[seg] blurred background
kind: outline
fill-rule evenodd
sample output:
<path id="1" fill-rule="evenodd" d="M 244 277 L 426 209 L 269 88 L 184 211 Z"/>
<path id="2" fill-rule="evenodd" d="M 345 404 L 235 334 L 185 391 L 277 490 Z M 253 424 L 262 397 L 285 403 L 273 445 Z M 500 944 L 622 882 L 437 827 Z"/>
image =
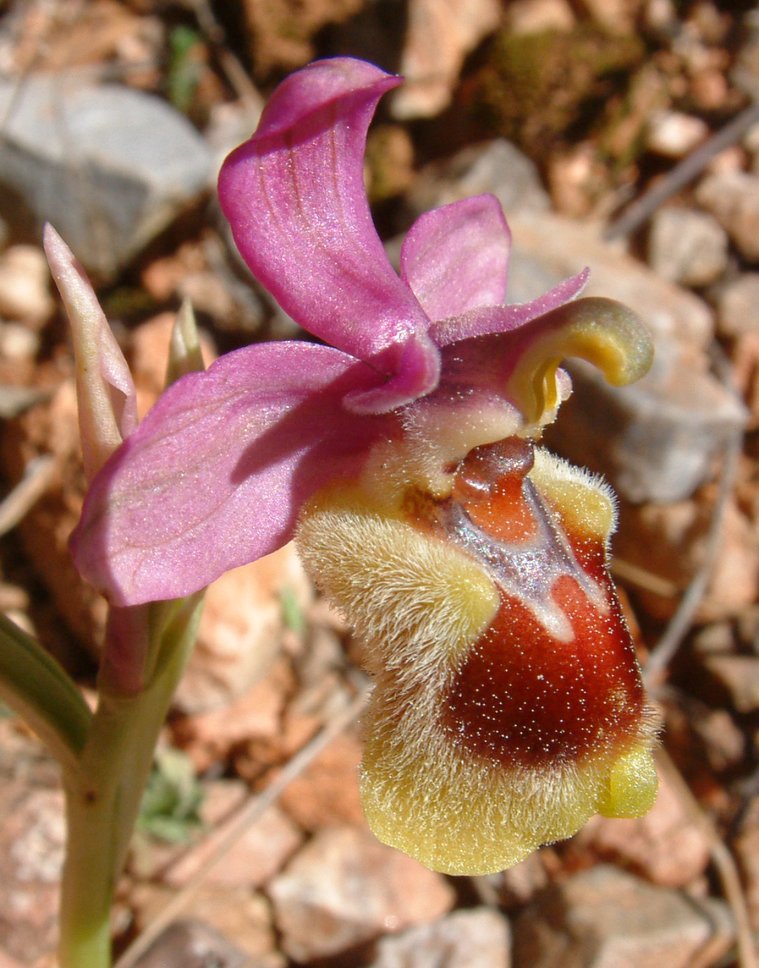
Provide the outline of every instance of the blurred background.
<path id="1" fill-rule="evenodd" d="M 369 137 L 365 175 L 377 225 L 391 252 L 418 213 L 487 190 L 500 198 L 514 236 L 508 301 L 528 300 L 587 265 L 593 269 L 588 293 L 620 299 L 637 311 L 654 334 L 657 356 L 650 376 L 629 389 L 611 390 L 588 368 L 571 364 L 575 393 L 545 437 L 549 448 L 606 476 L 620 497 L 613 569 L 649 685 L 664 722 L 660 798 L 648 817 L 627 821 L 594 819 L 574 840 L 544 849 L 511 871 L 488 878 L 444 878 L 374 841 L 364 825 L 357 794 L 361 702 L 369 683 L 354 664 L 350 630 L 312 591 L 291 548 L 224 577 L 210 589 L 198 648 L 163 737 L 114 919 L 122 965 L 372 968 L 541 968 L 750 966 L 759 919 L 759 160 L 759 6 L 736 0 L 26 0 L 6 0 L 0 8 L 0 606 L 90 687 L 105 606 L 77 577 L 66 549 L 83 497 L 70 344 L 40 246 L 42 224 L 51 220 L 90 274 L 135 374 L 143 413 L 162 388 L 170 328 L 182 299 L 193 301 L 207 359 L 257 340 L 297 338 L 300 330 L 253 280 L 235 253 L 213 189 L 224 156 L 253 131 L 267 96 L 281 78 L 316 57 L 351 53 L 406 76 L 405 86 L 382 101 Z M 23 725 L 5 713 L 0 724 L 0 968 L 50 964 L 63 842 L 62 798 L 54 765 Z"/>

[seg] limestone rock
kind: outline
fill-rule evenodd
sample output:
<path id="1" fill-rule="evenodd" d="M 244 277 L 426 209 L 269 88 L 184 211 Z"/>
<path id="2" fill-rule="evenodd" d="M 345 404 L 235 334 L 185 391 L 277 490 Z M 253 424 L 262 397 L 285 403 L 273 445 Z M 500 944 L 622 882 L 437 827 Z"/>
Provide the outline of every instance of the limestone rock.
<path id="1" fill-rule="evenodd" d="M 651 221 L 648 243 L 648 263 L 662 278 L 686 286 L 701 287 L 716 281 L 728 265 L 728 236 L 716 219 L 707 213 L 679 208 L 664 208 L 656 212 Z"/>
<path id="2" fill-rule="evenodd" d="M 162 933 L 137 963 L 136 968 L 166 968 L 171 965 L 181 965 L 185 968 L 200 968 L 212 964 L 218 968 L 241 968 L 252 965 L 246 953 L 202 921 L 190 919 L 173 924 Z"/>
<path id="3" fill-rule="evenodd" d="M 356 949 L 385 932 L 397 932 L 412 926 L 436 920 L 453 906 L 455 893 L 443 877 L 424 868 L 412 859 L 379 843 L 368 831 L 354 828 L 324 828 L 293 859 L 285 870 L 272 881 L 269 888 L 285 953 L 296 962 L 309 961 Z"/>
<path id="4" fill-rule="evenodd" d="M 210 155 L 202 138 L 183 116 L 162 100 L 127 87 L 112 85 L 92 85 L 73 72 L 30 76 L 21 84 L 0 82 L 0 113 L 6 119 L 0 138 L 0 198 L 19 224 L 12 227 L 28 236 L 39 234 L 43 221 L 51 221 L 87 268 L 102 278 L 110 278 L 208 187 L 211 174 Z"/>
<path id="5" fill-rule="evenodd" d="M 699 117 L 669 110 L 662 110 L 654 113 L 650 119 L 646 136 L 646 145 L 649 150 L 666 157 L 677 159 L 685 155 L 708 137 L 709 133 L 708 125 Z"/>
<path id="6" fill-rule="evenodd" d="M 497 197 L 509 221 L 513 213 L 526 209 L 544 211 L 550 207 L 550 200 L 534 163 L 512 143 L 504 139 L 495 140 L 467 147 L 444 161 L 427 166 L 417 178 L 409 194 L 409 205 L 415 217 L 435 207 L 489 191 Z"/>
<path id="7" fill-rule="evenodd" d="M 544 892 L 519 918 L 514 926 L 514 968 L 663 968 L 692 968 L 696 956 L 701 964 L 714 964 L 731 944 L 732 926 L 727 907 L 723 902 L 687 897 L 673 890 L 653 886 L 611 866 L 601 865 L 578 874 Z"/>
<path id="8" fill-rule="evenodd" d="M 475 908 L 457 911 L 438 921 L 412 928 L 396 936 L 386 936 L 378 942 L 376 955 L 369 968 L 509 968 L 511 963 L 509 923 L 499 912 L 488 908 Z"/>

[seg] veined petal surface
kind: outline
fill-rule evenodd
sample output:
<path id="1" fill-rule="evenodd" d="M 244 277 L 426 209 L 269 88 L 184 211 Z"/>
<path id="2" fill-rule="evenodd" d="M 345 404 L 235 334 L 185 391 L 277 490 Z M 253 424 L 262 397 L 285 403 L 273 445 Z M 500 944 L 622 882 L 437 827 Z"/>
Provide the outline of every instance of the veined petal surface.
<path id="1" fill-rule="evenodd" d="M 207 372 L 189 374 L 168 389 L 138 428 L 93 481 L 71 546 L 79 571 L 117 605 L 180 597 L 205 586 L 225 571 L 264 556 L 290 539 L 299 507 L 318 487 L 335 478 L 356 476 L 371 440 L 394 434 L 395 417 L 367 417 L 359 421 L 341 405 L 347 392 L 366 389 L 377 379 L 366 366 L 331 348 L 303 343 L 258 344 L 223 356 Z"/>
<path id="2" fill-rule="evenodd" d="M 411 288 L 430 319 L 441 320 L 485 306 L 500 306 L 505 300 L 511 236 L 499 202 L 493 195 L 485 194 L 456 202 L 428 212 L 419 217 L 406 235 L 401 251 L 401 275 Z"/>
<path id="3" fill-rule="evenodd" d="M 255 135 L 227 158 L 219 177 L 219 197 L 240 252 L 257 279 L 267 287 L 281 305 L 303 328 L 359 359 L 371 360 L 393 343 L 403 343 L 414 332 L 425 332 L 429 322 L 409 288 L 402 282 L 389 263 L 371 218 L 363 180 L 363 161 L 367 129 L 379 98 L 401 81 L 372 65 L 346 57 L 316 62 L 288 78 L 272 95 Z"/>

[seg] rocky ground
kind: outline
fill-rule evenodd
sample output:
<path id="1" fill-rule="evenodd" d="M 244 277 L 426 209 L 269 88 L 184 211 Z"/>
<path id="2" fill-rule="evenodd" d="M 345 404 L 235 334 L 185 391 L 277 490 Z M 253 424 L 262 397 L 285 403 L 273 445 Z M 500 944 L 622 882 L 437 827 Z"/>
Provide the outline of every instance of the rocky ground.
<path id="1" fill-rule="evenodd" d="M 166 0 L 10 0 L 0 18 L 0 455 L 5 497 L 0 504 L 0 607 L 44 642 L 89 687 L 104 607 L 72 571 L 66 544 L 82 500 L 71 355 L 39 245 L 41 221 L 51 219 L 90 271 L 134 370 L 144 410 L 161 388 L 169 328 L 181 299 L 192 299 L 211 355 L 257 340 L 296 335 L 295 325 L 244 274 L 212 196 L 215 173 L 224 154 L 249 134 L 275 81 L 315 56 L 349 52 L 406 74 L 408 83 L 381 112 L 370 137 L 367 176 L 378 225 L 390 244 L 418 212 L 454 198 L 490 190 L 501 198 L 515 237 L 510 300 L 526 299 L 587 264 L 592 267 L 591 292 L 621 299 L 637 310 L 654 332 L 658 356 L 652 373 L 636 387 L 612 392 L 588 371 L 573 366 L 575 393 L 547 441 L 557 451 L 608 476 L 621 498 L 614 569 L 650 687 L 664 719 L 659 799 L 648 817 L 632 821 L 594 820 L 570 842 L 544 849 L 508 873 L 480 879 L 445 879 L 373 840 L 358 802 L 359 714 L 368 683 L 351 662 L 351 634 L 310 588 L 291 549 L 225 576 L 210 590 L 198 649 L 167 728 L 113 921 L 122 968 L 183 966 L 445 968 L 683 968 L 756 964 L 753 939 L 759 930 L 759 19 L 751 3 L 654 0 L 299 0 Z M 0 968 L 49 964 L 64 831 L 56 769 L 24 726 L 7 716 L 0 724 Z"/>

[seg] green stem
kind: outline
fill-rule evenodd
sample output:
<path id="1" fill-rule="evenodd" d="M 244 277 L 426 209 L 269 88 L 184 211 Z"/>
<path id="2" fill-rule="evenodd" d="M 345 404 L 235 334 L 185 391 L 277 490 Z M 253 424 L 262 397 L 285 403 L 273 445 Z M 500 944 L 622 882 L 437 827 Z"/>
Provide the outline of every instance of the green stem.
<path id="1" fill-rule="evenodd" d="M 110 964 L 110 911 L 116 882 L 124 862 L 150 768 L 157 739 L 173 695 L 192 648 L 200 614 L 201 594 L 187 599 L 150 606 L 151 654 L 156 659 L 146 688 L 132 695 L 110 691 L 102 684 L 101 698 L 77 768 L 64 773 L 68 825 L 67 852 L 62 881 L 59 956 L 59 968 L 107 968 Z"/>
<path id="2" fill-rule="evenodd" d="M 35 731 L 66 770 L 74 769 L 80 754 L 85 745 L 93 717 L 78 688 L 62 667 L 49 655 L 37 641 L 28 635 L 5 616 L 0 614 L 0 698 Z"/>

